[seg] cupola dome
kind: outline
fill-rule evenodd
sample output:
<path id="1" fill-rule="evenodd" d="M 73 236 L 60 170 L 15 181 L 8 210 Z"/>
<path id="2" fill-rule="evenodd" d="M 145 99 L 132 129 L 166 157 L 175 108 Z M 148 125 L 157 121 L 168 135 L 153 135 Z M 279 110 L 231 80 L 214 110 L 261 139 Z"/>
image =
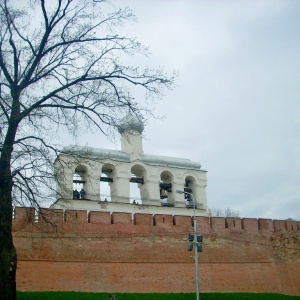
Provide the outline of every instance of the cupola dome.
<path id="1" fill-rule="evenodd" d="M 120 125 L 118 126 L 118 130 L 120 134 L 121 134 L 128 131 L 136 131 L 140 133 L 140 134 L 142 133 L 144 129 L 144 125 L 142 121 L 136 116 L 131 113 L 130 113 L 120 121 Z"/>

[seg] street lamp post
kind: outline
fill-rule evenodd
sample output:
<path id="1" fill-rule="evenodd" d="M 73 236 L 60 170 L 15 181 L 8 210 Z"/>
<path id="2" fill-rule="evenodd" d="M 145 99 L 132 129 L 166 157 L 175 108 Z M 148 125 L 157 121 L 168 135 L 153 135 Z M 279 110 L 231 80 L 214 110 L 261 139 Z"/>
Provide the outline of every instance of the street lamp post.
<path id="1" fill-rule="evenodd" d="M 176 190 L 176 193 L 181 194 L 186 194 L 191 196 L 193 202 L 194 216 L 193 214 L 194 237 L 193 244 L 194 242 L 195 260 L 195 272 L 196 290 L 196 300 L 200 300 L 200 291 L 199 280 L 198 261 L 198 251 L 197 247 L 198 243 L 197 238 L 197 230 L 196 211 L 196 203 L 193 194 L 185 191 L 180 190 Z"/>

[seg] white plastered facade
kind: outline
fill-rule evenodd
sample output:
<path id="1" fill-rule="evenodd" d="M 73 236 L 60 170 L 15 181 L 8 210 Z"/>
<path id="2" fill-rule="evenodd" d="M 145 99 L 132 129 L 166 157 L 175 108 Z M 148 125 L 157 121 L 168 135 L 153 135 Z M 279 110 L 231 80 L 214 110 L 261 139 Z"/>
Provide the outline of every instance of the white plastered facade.
<path id="1" fill-rule="evenodd" d="M 175 190 L 184 190 L 188 185 L 196 204 L 196 215 L 207 217 L 208 213 L 205 189 L 207 184 L 206 171 L 201 169 L 200 163 L 185 159 L 162 156 L 144 154 L 142 142 L 143 123 L 135 116 L 130 114 L 122 120 L 118 129 L 121 135 L 121 151 L 77 146 L 65 147 L 55 163 L 55 171 L 57 178 L 57 200 L 51 208 L 75 209 L 82 210 L 139 213 L 178 215 L 192 215 L 194 208 L 183 194 L 178 194 Z M 79 175 L 85 192 L 85 199 L 74 199 L 73 188 L 74 174 Z M 140 199 L 135 203 L 130 196 L 130 181 L 139 185 Z M 103 195 L 102 186 L 104 181 L 109 182 L 110 190 L 109 198 Z M 160 184 L 167 184 L 169 190 L 163 190 Z"/>

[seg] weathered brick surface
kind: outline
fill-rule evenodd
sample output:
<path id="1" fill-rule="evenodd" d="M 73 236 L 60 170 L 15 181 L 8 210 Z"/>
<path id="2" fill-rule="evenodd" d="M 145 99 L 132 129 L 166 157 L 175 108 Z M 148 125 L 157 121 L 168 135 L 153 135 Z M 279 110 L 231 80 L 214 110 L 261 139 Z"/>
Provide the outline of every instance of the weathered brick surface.
<path id="1" fill-rule="evenodd" d="M 211 230 L 211 219 L 208 217 L 203 217 L 199 218 L 195 218 L 197 219 L 197 232 L 200 234 L 209 234 L 209 233 Z"/>
<path id="2" fill-rule="evenodd" d="M 137 292 L 146 293 L 152 292 L 189 293 L 195 291 L 194 263 L 183 263 L 179 264 L 169 263 L 108 263 L 78 262 L 20 261 L 18 271 L 18 290 L 29 291 L 39 291 L 43 290 L 52 291 L 80 291 L 133 293 Z M 299 270 L 293 265 L 275 266 L 271 263 L 221 263 L 217 264 L 199 263 L 199 272 L 201 292 L 263 292 L 299 295 L 296 275 Z M 279 272 L 279 274 L 270 278 L 270 274 Z"/>
<path id="3" fill-rule="evenodd" d="M 26 210 L 18 209 L 13 220 L 14 240 L 18 253 L 17 289 L 21 291 L 44 291 L 48 290 L 67 291 L 118 292 L 171 292 L 182 293 L 195 291 L 194 272 L 194 252 L 187 251 L 187 235 L 193 230 L 191 217 L 178 216 L 137 214 L 132 218 L 131 214 L 121 213 L 91 212 L 88 218 L 85 211 L 44 211 L 44 215 L 50 215 L 52 222 L 51 226 L 43 221 L 31 223 L 26 221 Z M 203 253 L 199 253 L 199 271 L 201 279 L 201 292 L 267 292 L 300 295 L 299 285 L 300 279 L 300 235 L 299 222 L 228 218 L 219 218 L 197 217 L 197 232 L 204 235 Z"/>

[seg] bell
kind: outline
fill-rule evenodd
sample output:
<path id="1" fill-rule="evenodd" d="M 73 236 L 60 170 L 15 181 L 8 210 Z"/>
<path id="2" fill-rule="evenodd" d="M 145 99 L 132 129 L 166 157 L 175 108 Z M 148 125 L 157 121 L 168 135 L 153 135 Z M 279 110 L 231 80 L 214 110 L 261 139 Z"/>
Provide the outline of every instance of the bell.
<path id="1" fill-rule="evenodd" d="M 168 198 L 168 196 L 165 190 L 164 189 L 160 189 L 160 198 L 163 199 Z"/>

